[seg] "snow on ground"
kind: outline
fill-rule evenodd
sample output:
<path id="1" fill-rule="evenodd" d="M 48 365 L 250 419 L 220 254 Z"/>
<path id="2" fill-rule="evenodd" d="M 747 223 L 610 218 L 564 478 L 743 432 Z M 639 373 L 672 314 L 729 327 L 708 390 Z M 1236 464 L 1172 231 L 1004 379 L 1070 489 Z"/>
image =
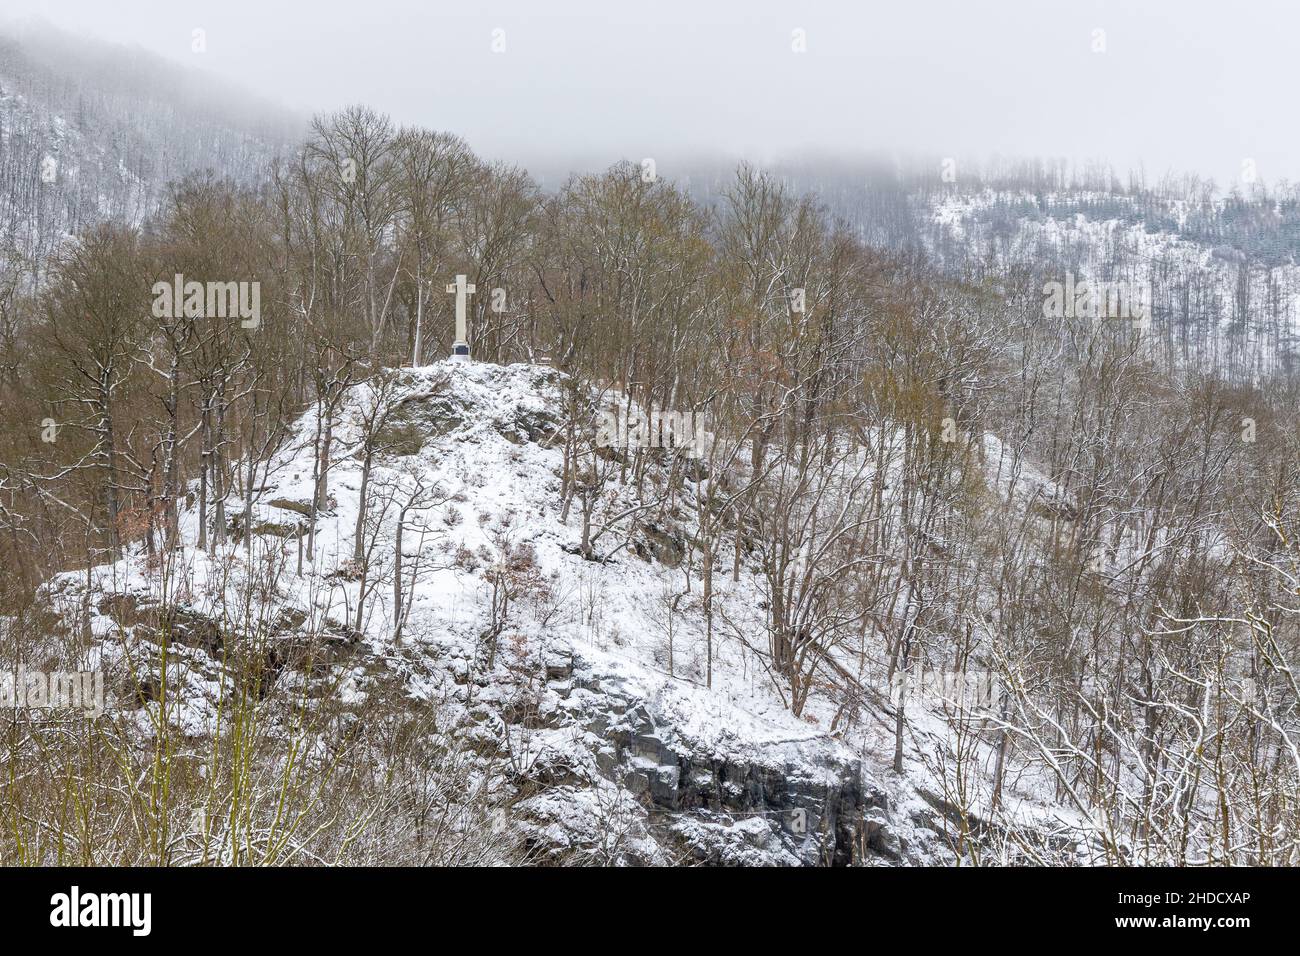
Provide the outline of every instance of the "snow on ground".
<path id="1" fill-rule="evenodd" d="M 1256 263 L 1242 275 L 1243 253 L 1228 246 L 1214 247 L 1174 231 L 1155 228 L 1143 220 L 1138 204 L 1123 195 L 1082 191 L 1058 194 L 986 189 L 970 192 L 952 192 L 933 202 L 924 213 L 937 231 L 928 240 L 933 252 L 949 243 L 980 259 L 992 256 L 1000 268 L 1025 263 L 1070 262 L 1077 271 L 1076 281 L 1150 281 L 1155 295 L 1153 319 L 1173 325 L 1182 321 L 1182 300 L 1162 301 L 1161 294 L 1174 276 L 1190 276 L 1220 316 L 1217 334 L 1204 343 L 1177 336 L 1178 362 L 1192 368 L 1213 365 L 1216 357 L 1230 348 L 1246 346 L 1264 375 L 1300 348 L 1300 264 L 1288 260 L 1270 265 Z M 1128 218 L 1092 218 L 1084 212 L 1042 212 L 1091 204 L 1129 210 Z M 1277 310 L 1267 329 L 1243 324 L 1243 303 L 1249 303 L 1248 311 Z M 1187 218 L 1186 202 L 1167 202 L 1165 218 L 1182 230 Z M 1012 223 L 996 222 L 999 208 Z"/>
<path id="2" fill-rule="evenodd" d="M 913 862 L 950 860 L 933 831 L 944 828 L 931 800 L 944 794 L 942 750 L 950 744 L 951 726 L 922 702 L 911 703 L 905 774 L 892 774 L 893 719 L 883 708 L 830 736 L 836 705 L 815 695 L 800 719 L 789 712 L 753 649 L 720 633 L 716 638 L 712 687 L 706 687 L 698 579 L 686 594 L 684 570 L 618 546 L 625 524 L 598 541 L 597 562 L 580 556 L 580 505 L 561 518 L 560 374 L 540 366 L 441 363 L 399 372 L 390 395 L 368 385 L 354 388 L 335 417 L 327 500 L 317 519 L 314 551 L 307 549 L 317 411 L 302 415 L 288 441 L 258 470 L 250 523 L 239 488 L 224 503 L 229 524 L 254 527 L 252 558 L 235 533 L 206 553 L 197 549 L 198 513 L 191 500 L 182 517 L 181 537 L 191 545 L 167 560 L 176 573 L 164 575 L 137 546 L 116 563 L 93 569 L 92 628 L 105 639 L 121 625 L 102 597 L 129 593 L 148 601 L 168 599 L 219 620 L 251 593 L 270 593 L 271 617 L 294 608 L 307 623 L 360 641 L 368 657 L 396 675 L 410 696 L 484 722 L 478 732 L 497 736 L 560 782 L 526 806 L 539 832 L 556 847 L 656 808 L 730 799 L 732 813 L 679 813 L 670 824 L 676 836 L 722 862 L 810 862 L 828 850 L 807 847 L 767 796 L 747 794 L 775 774 L 797 801 L 849 800 L 889 807 L 889 840 L 902 839 Z M 181 721 L 195 734 L 213 728 L 219 684 L 214 662 L 192 648 L 176 648 L 173 682 L 186 696 Z M 763 646 L 762 578 L 744 563 L 738 582 L 719 573 L 715 601 L 731 620 L 753 628 L 748 644 Z M 364 583 L 354 556 L 365 419 L 388 408 L 369 480 L 370 510 L 362 539 L 370 570 Z M 497 640 L 492 681 L 475 681 L 491 645 L 492 575 L 509 566 L 523 583 Z M 1051 482 L 1027 465 L 1011 485 L 996 438 L 988 437 L 985 464 L 998 491 L 1018 497 L 1041 493 Z M 404 604 L 411 608 L 399 635 L 392 582 L 397 512 L 409 504 L 403 535 Z M 1027 779 L 1010 788 L 1008 803 L 1022 803 L 1025 818 L 1047 820 L 1054 812 L 1040 785 Z M 341 674 L 335 692 L 347 703 L 374 691 L 372 669 L 357 665 Z M 627 831 L 643 862 L 672 862 L 671 852 L 640 822 Z M 76 615 L 87 573 L 69 572 L 48 588 Z M 616 514 L 636 497 L 630 478 L 611 481 L 600 514 Z M 690 534 L 688 507 L 673 515 L 641 515 L 669 535 Z M 535 720 L 501 720 L 525 698 Z M 267 586 L 262 577 L 268 565 L 280 568 Z M 747 778 L 719 783 L 740 767 Z M 549 679 L 534 682 L 539 665 Z"/>

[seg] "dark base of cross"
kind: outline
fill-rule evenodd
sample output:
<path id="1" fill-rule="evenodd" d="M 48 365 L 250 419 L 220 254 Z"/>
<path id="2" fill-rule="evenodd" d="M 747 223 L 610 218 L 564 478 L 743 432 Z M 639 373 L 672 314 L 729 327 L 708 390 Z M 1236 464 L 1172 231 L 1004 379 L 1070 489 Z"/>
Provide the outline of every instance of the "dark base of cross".
<path id="1" fill-rule="evenodd" d="M 456 344 L 453 348 L 453 355 L 462 355 L 467 356 L 471 353 L 467 344 Z"/>

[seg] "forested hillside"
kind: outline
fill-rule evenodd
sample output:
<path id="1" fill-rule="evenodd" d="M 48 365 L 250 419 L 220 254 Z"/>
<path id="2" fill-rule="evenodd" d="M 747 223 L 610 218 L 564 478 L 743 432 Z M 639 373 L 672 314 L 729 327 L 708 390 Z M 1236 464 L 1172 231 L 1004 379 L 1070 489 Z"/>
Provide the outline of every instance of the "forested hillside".
<path id="1" fill-rule="evenodd" d="M 1300 863 L 1296 597 L 1300 592 L 1297 198 L 1293 190 L 1220 193 L 1194 180 L 1148 185 L 1038 165 L 967 177 L 932 168 L 738 168 L 686 178 L 632 159 L 543 190 L 524 167 L 481 159 L 455 132 L 406 127 L 363 105 L 321 115 L 287 148 L 268 129 L 150 97 L 139 76 L 104 85 L 91 60 L 69 73 L 12 41 L 0 51 L 0 555 L 5 664 L 108 671 L 120 705 L 100 724 L 26 724 L 5 744 L 14 773 L 0 778 L 0 859 L 141 862 L 791 862 Z M 1093 283 L 1147 297 L 1135 313 L 1051 307 L 1050 287 Z M 466 276 L 472 366 L 450 363 L 455 276 Z M 71 822 L 59 809 L 72 779 L 96 792 Z M 239 286 L 240 311 L 214 312 L 212 284 Z"/>
<path id="2" fill-rule="evenodd" d="M 139 226 L 162 206 L 169 184 L 200 169 L 242 184 L 253 184 L 263 177 L 273 156 L 290 148 L 302 132 L 303 122 L 284 112 L 141 50 L 118 47 L 74 37 L 40 25 L 0 25 L 0 243 L 10 269 L 40 270 L 65 235 L 77 235 L 105 221 Z"/>

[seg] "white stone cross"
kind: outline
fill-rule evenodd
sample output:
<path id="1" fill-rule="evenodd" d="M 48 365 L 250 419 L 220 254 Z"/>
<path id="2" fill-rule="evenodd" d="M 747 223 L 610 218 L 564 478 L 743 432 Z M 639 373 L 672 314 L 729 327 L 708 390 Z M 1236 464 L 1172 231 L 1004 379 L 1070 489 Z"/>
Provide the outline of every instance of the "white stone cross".
<path id="1" fill-rule="evenodd" d="M 452 361 L 469 361 L 469 347 L 467 337 L 466 314 L 466 297 L 476 291 L 475 284 L 467 284 L 467 275 L 459 274 L 455 278 L 455 283 L 446 285 L 446 293 L 456 293 L 455 314 L 456 323 L 452 357 Z"/>

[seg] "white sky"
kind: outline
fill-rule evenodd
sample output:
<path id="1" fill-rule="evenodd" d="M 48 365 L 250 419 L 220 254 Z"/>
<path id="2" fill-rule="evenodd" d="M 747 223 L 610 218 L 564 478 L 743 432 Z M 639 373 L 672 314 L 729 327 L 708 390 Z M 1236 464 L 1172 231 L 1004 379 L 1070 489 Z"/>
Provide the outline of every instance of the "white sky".
<path id="1" fill-rule="evenodd" d="M 4 0 L 5 15 L 39 15 L 57 26 L 104 39 L 140 45 L 170 58 L 221 74 L 266 97 L 305 112 L 364 102 L 407 122 L 458 132 L 484 155 L 528 164 L 670 156 L 705 151 L 762 160 L 813 149 L 851 153 L 883 149 L 977 161 L 993 153 L 1106 159 L 1123 169 L 1142 164 L 1151 179 L 1169 169 L 1213 175 L 1224 186 L 1237 182 L 1244 159 L 1253 159 L 1263 180 L 1300 180 L 1300 122 L 1296 117 L 1300 5 L 1253 0 L 892 0 L 492 0 L 456 3 L 429 0 Z M 806 30 L 807 53 L 792 53 L 792 30 Z M 207 52 L 191 52 L 191 33 L 206 30 Z M 505 30 L 505 53 L 492 53 L 493 29 Z M 1094 29 L 1105 30 L 1105 53 L 1092 53 Z"/>

